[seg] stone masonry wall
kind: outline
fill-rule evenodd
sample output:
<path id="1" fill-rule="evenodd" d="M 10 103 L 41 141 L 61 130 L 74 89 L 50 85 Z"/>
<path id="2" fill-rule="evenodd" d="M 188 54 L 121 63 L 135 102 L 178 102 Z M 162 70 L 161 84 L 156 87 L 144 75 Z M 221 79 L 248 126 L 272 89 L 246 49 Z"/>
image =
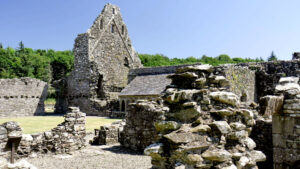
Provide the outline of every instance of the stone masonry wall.
<path id="1" fill-rule="evenodd" d="M 117 105 L 118 94 L 128 83 L 128 73 L 130 69 L 142 67 L 140 60 L 132 45 L 131 41 L 129 37 L 127 28 L 124 22 L 123 22 L 119 7 L 107 3 L 101 13 L 96 19 L 91 27 L 86 33 L 79 35 L 76 39 L 74 47 L 75 61 L 75 69 L 69 79 L 70 79 L 68 87 L 69 99 L 69 105 L 78 106 L 89 115 L 98 115 L 107 116 L 112 109 L 117 109 L 118 103 Z"/>
<path id="2" fill-rule="evenodd" d="M 283 110 L 274 114 L 273 115 L 272 129 L 273 143 L 273 151 L 274 165 L 274 169 L 285 169 L 300 168 L 300 139 L 299 141 L 300 135 L 300 85 L 298 84 L 299 78 L 293 77 L 289 77 L 287 78 L 281 78 L 278 84 L 275 89 L 276 94 L 284 96 Z"/>
<path id="3" fill-rule="evenodd" d="M 80 112 L 78 108 L 70 107 L 68 113 L 64 116 L 65 118 L 64 122 L 60 124 L 56 127 L 49 131 L 33 134 L 22 134 L 22 131 L 18 123 L 14 122 L 8 122 L 0 125 L 0 155 L 6 157 L 10 154 L 5 148 L 8 138 L 17 136 L 22 138 L 18 148 L 17 153 L 18 157 L 27 157 L 33 153 L 68 153 L 75 150 L 80 149 L 85 146 L 85 140 L 84 138 L 86 134 L 85 127 L 85 113 Z"/>
<path id="4" fill-rule="evenodd" d="M 37 79 L 29 78 L 22 78 L 18 79 L 0 79 L 0 117 L 6 117 L 29 116 L 41 114 L 45 113 L 44 112 L 44 100 L 46 99 L 48 86 L 46 82 L 41 81 Z"/>
<path id="5" fill-rule="evenodd" d="M 237 64 L 240 66 L 250 67 L 248 68 L 256 71 L 256 91 L 257 95 L 256 97 L 256 101 L 259 101 L 259 97 L 260 98 L 267 95 L 274 95 L 276 85 L 281 77 L 285 77 L 292 76 L 299 77 L 300 75 L 300 60 L 292 60 L 288 61 L 281 61 L 265 62 L 253 63 L 249 63 Z"/>
<path id="6" fill-rule="evenodd" d="M 155 122 L 162 119 L 162 115 L 166 110 L 155 102 L 151 101 L 137 101 L 137 103 L 133 103 L 129 104 L 129 108 L 128 112 L 126 116 L 126 124 L 123 130 L 120 134 L 121 138 L 120 137 L 120 142 L 122 146 L 138 151 L 142 151 L 149 145 L 156 142 L 159 137 L 155 128 Z"/>
<path id="7" fill-rule="evenodd" d="M 266 157 L 261 151 L 255 150 L 256 144 L 249 136 L 255 123 L 255 118 L 258 114 L 251 104 L 246 102 L 240 101 L 240 97 L 230 91 L 229 82 L 224 76 L 224 71 L 220 68 L 214 68 L 208 65 L 199 65 L 195 66 L 190 66 L 177 69 L 176 74 L 170 76 L 172 83 L 164 93 L 163 98 L 169 110 L 161 115 L 162 120 L 155 122 L 161 125 L 155 125 L 157 131 L 160 138 L 158 142 L 149 146 L 145 150 L 145 154 L 151 155 L 153 168 L 165 169 L 178 168 L 236 168 L 240 169 L 257 168 L 257 162 L 265 161 Z"/>

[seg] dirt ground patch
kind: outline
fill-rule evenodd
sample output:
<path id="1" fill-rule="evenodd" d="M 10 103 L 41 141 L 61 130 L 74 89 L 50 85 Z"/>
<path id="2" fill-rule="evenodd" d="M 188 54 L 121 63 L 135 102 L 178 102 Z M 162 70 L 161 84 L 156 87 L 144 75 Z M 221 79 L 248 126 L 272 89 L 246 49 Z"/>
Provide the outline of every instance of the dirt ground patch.
<path id="1" fill-rule="evenodd" d="M 107 146 L 108 145 L 97 146 L 93 146 L 89 145 L 85 148 L 81 150 L 73 152 L 71 155 L 49 155 L 51 154 L 43 155 L 39 155 L 36 157 L 31 157 L 26 160 L 40 169 L 147 169 L 151 168 L 151 158 L 140 153 L 137 153 L 133 151 L 123 148 L 118 144 L 117 145 Z"/>

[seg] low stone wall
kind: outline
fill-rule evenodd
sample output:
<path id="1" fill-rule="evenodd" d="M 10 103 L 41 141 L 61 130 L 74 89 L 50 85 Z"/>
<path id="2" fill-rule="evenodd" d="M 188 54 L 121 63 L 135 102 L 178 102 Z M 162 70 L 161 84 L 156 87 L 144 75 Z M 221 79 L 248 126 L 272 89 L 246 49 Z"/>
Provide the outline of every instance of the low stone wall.
<path id="1" fill-rule="evenodd" d="M 78 108 L 74 107 L 70 107 L 68 113 L 64 116 L 65 118 L 64 122 L 55 127 L 51 131 L 47 131 L 42 133 L 32 134 L 22 134 L 20 126 L 15 122 L 9 122 L 5 123 L 0 126 L 0 138 L 1 154 L 6 157 L 7 155 L 5 148 L 8 138 L 17 136 L 21 137 L 21 141 L 18 148 L 17 153 L 18 157 L 26 157 L 33 153 L 68 153 L 75 150 L 80 149 L 85 146 L 85 140 L 84 138 L 86 134 L 85 127 L 85 113 L 80 112 Z"/>
<path id="2" fill-rule="evenodd" d="M 47 87 L 48 87 L 47 83 L 36 79 L 30 78 L 21 78 L 19 79 L 0 79 L 0 117 L 8 117 L 25 116 L 29 116 L 36 115 L 44 113 L 44 101 L 47 95 Z"/>
<path id="3" fill-rule="evenodd" d="M 153 143 L 159 139 L 159 137 L 155 128 L 155 121 L 160 120 L 162 120 L 161 115 L 165 112 L 164 108 L 159 105 L 155 102 L 145 101 L 137 101 L 137 103 L 133 103 L 129 104 L 129 109 L 126 116 L 126 125 L 124 126 L 124 130 L 120 133 L 121 139 L 120 137 L 120 142 L 124 147 L 129 148 L 133 150 L 142 151 L 149 145 Z"/>
<path id="4" fill-rule="evenodd" d="M 123 126 L 126 124 L 122 121 L 117 121 L 119 122 L 115 122 L 110 125 L 100 126 L 100 129 L 95 129 L 95 136 L 91 142 L 91 144 L 96 145 L 110 145 L 119 143 L 120 137 L 120 132 L 124 131 L 123 130 Z"/>

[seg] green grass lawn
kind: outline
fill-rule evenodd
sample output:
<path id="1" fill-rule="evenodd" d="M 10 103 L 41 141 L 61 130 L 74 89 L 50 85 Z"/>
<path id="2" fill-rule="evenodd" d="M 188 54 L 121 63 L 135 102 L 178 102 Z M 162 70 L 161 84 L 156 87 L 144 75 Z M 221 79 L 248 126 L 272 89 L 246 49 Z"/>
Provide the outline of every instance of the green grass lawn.
<path id="1" fill-rule="evenodd" d="M 41 132 L 46 131 L 48 131 L 55 127 L 62 122 L 64 118 L 61 116 L 35 116 L 31 117 L 27 117 L 9 118 L 0 118 L 0 124 L 10 121 L 14 121 L 18 122 L 23 130 L 23 133 L 28 134 Z M 89 117 L 89 115 L 86 119 L 86 128 L 87 132 L 93 132 L 95 128 L 99 130 L 100 126 L 112 123 L 112 122 L 120 120 L 121 119 L 112 119 L 100 117 Z"/>

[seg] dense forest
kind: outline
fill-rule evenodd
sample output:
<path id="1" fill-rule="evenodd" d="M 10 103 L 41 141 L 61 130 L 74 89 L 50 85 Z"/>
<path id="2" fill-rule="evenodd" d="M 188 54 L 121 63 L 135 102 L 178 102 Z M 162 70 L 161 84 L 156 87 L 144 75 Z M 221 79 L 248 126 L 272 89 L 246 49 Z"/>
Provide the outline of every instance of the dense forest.
<path id="1" fill-rule="evenodd" d="M 47 82 L 52 82 L 66 76 L 73 70 L 74 66 L 74 56 L 71 50 L 61 51 L 56 51 L 51 49 L 45 50 L 40 49 L 34 50 L 31 48 L 24 47 L 24 43 L 20 42 L 18 47 L 15 49 L 8 47 L 3 49 L 3 45 L 0 42 L 0 78 L 30 77 L 40 79 Z M 161 54 L 149 55 L 151 54 L 139 54 L 142 63 L 145 67 L 149 67 L 164 66 L 185 64 L 202 63 L 214 65 L 214 66 L 222 64 L 231 63 L 259 62 L 264 60 L 261 58 L 252 59 L 248 58 L 245 59 L 241 58 L 231 58 L 227 55 L 223 54 L 216 57 L 211 57 L 203 55 L 201 58 L 192 57 L 184 58 L 169 58 Z M 275 60 L 277 59 L 273 51 L 268 59 L 269 60 Z"/>
<path id="2" fill-rule="evenodd" d="M 72 51 L 67 50 L 65 51 L 55 51 L 51 49 L 47 50 L 42 50 L 40 49 L 34 50 L 30 48 L 26 48 L 21 41 L 17 49 L 9 48 L 11 47 L 3 48 L 3 44 L 0 44 L 0 78 L 30 77 L 39 79 L 48 82 L 52 82 L 53 80 L 57 80 L 69 74 L 72 70 L 74 66 L 74 57 Z"/>

